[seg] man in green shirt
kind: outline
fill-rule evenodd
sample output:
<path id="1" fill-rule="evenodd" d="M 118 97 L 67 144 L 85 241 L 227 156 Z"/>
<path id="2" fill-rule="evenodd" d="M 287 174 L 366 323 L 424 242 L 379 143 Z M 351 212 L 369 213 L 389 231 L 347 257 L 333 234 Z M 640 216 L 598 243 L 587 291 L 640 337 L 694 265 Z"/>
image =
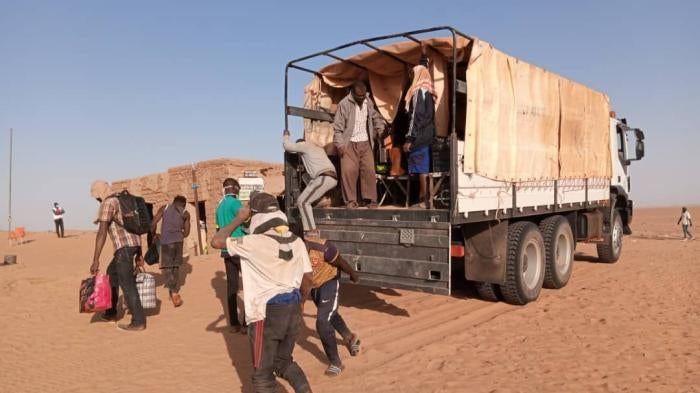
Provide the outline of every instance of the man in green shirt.
<path id="1" fill-rule="evenodd" d="M 228 315 L 230 328 L 232 333 L 242 332 L 244 335 L 247 330 L 242 328 L 238 315 L 237 298 L 240 268 L 240 256 L 230 256 L 224 248 L 220 253 L 224 260 L 227 283 L 227 301 Z M 226 178 L 223 183 L 223 190 L 224 196 L 219 203 L 216 210 L 216 221 L 217 231 L 224 227 L 234 219 L 242 207 L 242 202 L 238 199 L 238 195 L 240 188 L 239 183 L 234 178 Z M 235 238 L 244 236 L 243 228 L 239 226 L 231 233 L 231 237 Z"/>

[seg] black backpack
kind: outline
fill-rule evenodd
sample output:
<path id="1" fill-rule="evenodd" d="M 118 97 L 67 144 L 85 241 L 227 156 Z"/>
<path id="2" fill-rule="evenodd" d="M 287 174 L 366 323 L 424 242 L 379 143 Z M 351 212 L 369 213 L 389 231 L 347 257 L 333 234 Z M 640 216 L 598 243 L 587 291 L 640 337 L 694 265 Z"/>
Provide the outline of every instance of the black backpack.
<path id="1" fill-rule="evenodd" d="M 140 235 L 148 233 L 151 229 L 152 221 L 144 198 L 132 195 L 128 191 L 124 190 L 116 195 L 118 199 L 120 206 L 122 221 L 122 225 L 125 230 L 133 234 Z"/>

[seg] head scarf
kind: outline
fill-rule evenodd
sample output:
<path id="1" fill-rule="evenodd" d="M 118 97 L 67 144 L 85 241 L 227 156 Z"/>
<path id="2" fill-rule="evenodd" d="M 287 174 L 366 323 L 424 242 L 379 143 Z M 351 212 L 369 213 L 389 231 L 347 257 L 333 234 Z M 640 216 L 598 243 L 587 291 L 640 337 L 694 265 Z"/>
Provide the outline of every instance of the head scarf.
<path id="1" fill-rule="evenodd" d="M 298 238 L 289 229 L 287 217 L 284 213 L 279 210 L 279 206 L 277 200 L 273 195 L 265 193 L 255 192 L 251 194 L 250 205 L 251 209 L 254 213 L 252 217 L 249 229 L 251 234 L 261 234 L 270 237 L 278 243 L 278 257 L 287 261 L 291 260 L 293 257 L 292 243 Z"/>
<path id="2" fill-rule="evenodd" d="M 108 182 L 101 180 L 97 180 L 92 183 L 90 191 L 92 197 L 96 199 L 100 199 L 103 201 L 109 196 L 113 194 L 112 189 Z"/>
<path id="3" fill-rule="evenodd" d="M 405 98 L 406 104 L 406 110 L 409 112 L 411 103 L 415 94 L 422 88 L 426 89 L 434 97 L 432 98 L 437 98 L 429 71 L 425 66 L 421 65 L 413 66 L 413 79 Z"/>

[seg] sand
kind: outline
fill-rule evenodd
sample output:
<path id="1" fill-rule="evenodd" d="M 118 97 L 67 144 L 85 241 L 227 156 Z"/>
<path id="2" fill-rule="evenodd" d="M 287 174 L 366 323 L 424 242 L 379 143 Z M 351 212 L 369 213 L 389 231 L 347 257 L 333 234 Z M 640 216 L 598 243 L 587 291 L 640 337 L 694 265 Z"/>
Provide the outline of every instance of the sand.
<path id="1" fill-rule="evenodd" d="M 364 346 L 362 355 L 351 358 L 343 347 L 340 352 L 347 367 L 343 375 L 333 379 L 324 376 L 325 362 L 321 345 L 314 330 L 315 307 L 307 304 L 304 328 L 294 355 L 318 392 L 700 392 L 700 241 L 681 242 L 677 220 L 679 209 L 638 209 L 633 226 L 637 234 L 626 238 L 622 258 L 616 265 L 595 263 L 595 249 L 589 245 L 580 246 L 571 282 L 562 290 L 543 290 L 539 300 L 523 308 L 471 298 L 468 289 L 450 297 L 353 285 L 344 285 L 341 312 L 352 329 L 361 335 Z M 94 242 L 93 232 L 68 231 L 66 239 L 58 239 L 51 233 L 29 233 L 27 244 L 11 248 L 20 263 L 0 268 L 0 392 L 250 392 L 251 363 L 247 336 L 227 332 L 223 311 L 225 284 L 222 261 L 215 255 L 190 258 L 185 266 L 182 308 L 173 308 L 162 285 L 158 289 L 159 309 L 148 313 L 148 330 L 138 333 L 122 332 L 112 323 L 98 322 L 93 314 L 79 314 L 77 300 L 79 281 L 87 276 Z M 107 268 L 109 245 L 103 254 L 102 265 Z M 8 245 L 2 242 L 0 255 L 8 254 Z M 158 268 L 148 267 L 162 284 Z M 281 384 L 280 391 L 292 391 L 287 385 Z"/>

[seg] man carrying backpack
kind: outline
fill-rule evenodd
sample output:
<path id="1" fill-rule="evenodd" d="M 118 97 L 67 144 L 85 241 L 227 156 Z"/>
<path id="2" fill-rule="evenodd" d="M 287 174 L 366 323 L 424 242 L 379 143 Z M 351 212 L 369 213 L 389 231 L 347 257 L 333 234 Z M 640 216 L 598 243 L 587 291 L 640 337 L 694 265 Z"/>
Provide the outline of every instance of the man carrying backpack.
<path id="1" fill-rule="evenodd" d="M 179 278 L 179 268 L 183 263 L 183 248 L 184 238 L 188 236 L 190 231 L 190 214 L 185 210 L 186 206 L 186 197 L 179 195 L 174 198 L 173 203 L 162 207 L 156 214 L 153 220 L 152 227 L 152 233 L 156 234 L 158 222 L 162 220 L 162 225 L 160 238 L 161 252 L 160 268 L 165 277 L 165 286 L 169 289 L 170 299 L 175 307 L 181 306 L 183 302 L 179 294 L 180 285 Z"/>
<path id="2" fill-rule="evenodd" d="M 100 263 L 100 256 L 108 234 L 113 244 L 114 254 L 113 258 L 107 269 L 112 289 L 112 307 L 101 315 L 101 319 L 105 321 L 116 321 L 117 315 L 118 287 L 121 287 L 127 305 L 133 318 L 129 324 L 117 324 L 120 329 L 130 331 L 138 331 L 146 329 L 146 321 L 143 309 L 136 286 L 134 275 L 134 264 L 143 266 L 143 260 L 141 256 L 141 241 L 140 236 L 126 230 L 120 202 L 108 183 L 104 181 L 95 181 L 91 186 L 91 196 L 101 203 L 95 223 L 99 225 L 95 246 L 93 261 L 90 270 L 93 275 L 99 271 Z"/>

